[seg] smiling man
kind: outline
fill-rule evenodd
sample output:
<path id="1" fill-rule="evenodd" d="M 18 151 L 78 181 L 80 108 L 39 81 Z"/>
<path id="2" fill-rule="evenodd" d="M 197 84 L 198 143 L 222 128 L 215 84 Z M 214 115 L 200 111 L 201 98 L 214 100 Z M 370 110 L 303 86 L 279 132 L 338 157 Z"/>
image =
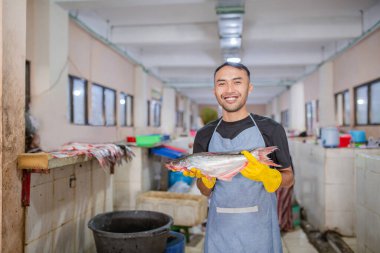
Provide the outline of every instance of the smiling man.
<path id="1" fill-rule="evenodd" d="M 214 77 L 214 90 L 215 96 L 222 109 L 222 117 L 199 130 L 196 135 L 193 149 L 194 153 L 201 152 L 241 152 L 247 157 L 248 165 L 229 182 L 206 178 L 195 171 L 194 175 L 198 176 L 197 185 L 203 195 L 210 196 L 210 202 L 205 243 L 205 253 L 228 253 L 232 252 L 259 253 L 272 253 L 282 252 L 282 247 L 276 208 L 277 202 L 274 191 L 279 187 L 289 187 L 293 185 L 293 176 L 286 134 L 282 126 L 271 119 L 248 112 L 246 105 L 248 96 L 253 90 L 253 86 L 250 81 L 250 73 L 245 65 L 233 63 L 224 63 L 215 70 Z M 256 159 L 243 151 L 266 146 L 277 146 L 279 149 L 271 155 L 272 161 L 283 166 L 277 170 L 258 163 Z M 272 187 L 263 187 L 269 180 Z"/>

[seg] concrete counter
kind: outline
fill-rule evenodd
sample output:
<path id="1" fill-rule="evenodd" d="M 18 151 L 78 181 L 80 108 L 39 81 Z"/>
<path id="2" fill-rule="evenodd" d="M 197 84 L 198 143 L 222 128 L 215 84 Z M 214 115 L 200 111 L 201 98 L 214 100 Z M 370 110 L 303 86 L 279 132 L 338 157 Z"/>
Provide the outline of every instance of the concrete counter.
<path id="1" fill-rule="evenodd" d="M 346 236 L 354 236 L 356 223 L 355 206 L 356 202 L 355 198 L 356 194 L 355 184 L 355 157 L 360 154 L 375 155 L 380 155 L 380 149 L 337 148 L 335 149 L 328 149 L 312 143 L 306 143 L 296 140 L 289 140 L 290 151 L 293 159 L 295 175 L 295 193 L 297 200 L 306 210 L 308 220 L 322 231 L 329 230 L 334 230 Z"/>
<path id="2" fill-rule="evenodd" d="M 380 155 L 358 154 L 355 159 L 356 175 L 356 224 L 357 246 L 358 252 L 377 252 L 380 248 L 380 180 Z"/>

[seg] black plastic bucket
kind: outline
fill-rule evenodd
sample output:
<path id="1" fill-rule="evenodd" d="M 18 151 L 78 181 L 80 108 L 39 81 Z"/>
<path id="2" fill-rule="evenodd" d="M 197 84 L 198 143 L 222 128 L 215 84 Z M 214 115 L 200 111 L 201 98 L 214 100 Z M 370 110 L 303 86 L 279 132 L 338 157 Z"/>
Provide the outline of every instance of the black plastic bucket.
<path id="1" fill-rule="evenodd" d="M 97 251 L 99 253 L 163 253 L 165 250 L 170 228 L 173 222 L 171 217 L 163 213 L 148 211 L 115 211 L 117 212 L 112 212 L 100 214 L 94 217 L 89 221 L 88 226 L 93 232 Z"/>

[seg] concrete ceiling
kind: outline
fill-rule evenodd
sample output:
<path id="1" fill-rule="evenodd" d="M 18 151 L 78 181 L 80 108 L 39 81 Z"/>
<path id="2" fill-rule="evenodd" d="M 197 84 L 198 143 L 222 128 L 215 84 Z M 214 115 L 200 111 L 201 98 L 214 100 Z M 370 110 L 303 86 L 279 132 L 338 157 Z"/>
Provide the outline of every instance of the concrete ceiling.
<path id="1" fill-rule="evenodd" d="M 96 32 L 124 49 L 147 68 L 158 76 L 168 85 L 174 87 L 180 92 L 187 95 L 198 103 L 216 104 L 212 92 L 214 69 L 224 61 L 220 48 L 218 30 L 218 18 L 215 8 L 219 2 L 215 0 L 55 0 L 63 7 Z M 269 101 L 328 57 L 336 53 L 338 49 L 363 33 L 363 14 L 380 1 L 376 0 L 245 0 L 244 11 L 241 56 L 243 64 L 247 65 L 252 73 L 255 90 L 249 99 L 249 103 L 261 104 Z"/>

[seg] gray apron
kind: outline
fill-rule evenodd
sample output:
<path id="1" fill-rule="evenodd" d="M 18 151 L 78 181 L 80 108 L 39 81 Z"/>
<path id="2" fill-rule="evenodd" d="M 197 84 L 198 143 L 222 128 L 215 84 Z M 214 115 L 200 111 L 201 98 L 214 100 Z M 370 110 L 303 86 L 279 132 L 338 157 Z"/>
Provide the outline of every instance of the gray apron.
<path id="1" fill-rule="evenodd" d="M 205 253 L 282 253 L 282 247 L 277 214 L 277 202 L 275 193 L 268 193 L 264 188 L 261 182 L 250 180 L 246 178 L 239 173 L 230 181 L 225 181 L 217 180 L 213 191 L 211 197 L 207 222 L 205 245 Z M 221 121 L 221 119 L 215 129 L 209 144 L 209 152 L 239 152 L 243 150 L 249 150 L 260 147 L 265 147 L 265 142 L 252 116 L 250 116 L 255 126 L 244 130 L 237 136 L 231 140 L 223 138 L 216 130 Z"/>

